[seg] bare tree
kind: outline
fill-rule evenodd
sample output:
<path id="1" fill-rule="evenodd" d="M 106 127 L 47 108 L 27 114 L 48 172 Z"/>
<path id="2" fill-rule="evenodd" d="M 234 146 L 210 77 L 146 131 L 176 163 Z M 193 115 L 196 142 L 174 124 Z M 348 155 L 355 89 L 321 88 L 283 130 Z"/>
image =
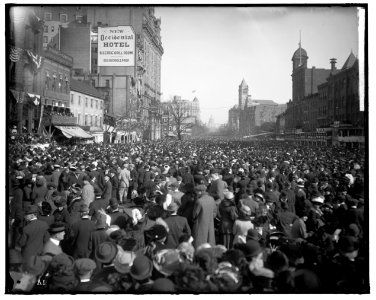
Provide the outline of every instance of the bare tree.
<path id="1" fill-rule="evenodd" d="M 175 99 L 169 103 L 169 111 L 172 118 L 171 122 L 175 132 L 176 132 L 178 139 L 180 140 L 182 139 L 182 135 L 188 131 L 186 130 L 191 128 L 195 125 L 196 121 L 196 118 L 190 115 L 189 111 L 182 101 L 176 100 Z"/>

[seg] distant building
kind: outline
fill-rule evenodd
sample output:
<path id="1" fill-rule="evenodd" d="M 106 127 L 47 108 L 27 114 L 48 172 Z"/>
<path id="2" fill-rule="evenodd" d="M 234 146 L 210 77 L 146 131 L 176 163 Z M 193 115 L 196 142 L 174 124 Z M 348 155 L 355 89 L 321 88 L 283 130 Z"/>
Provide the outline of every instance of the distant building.
<path id="1" fill-rule="evenodd" d="M 255 134 L 266 131 L 274 131 L 275 124 L 277 115 L 286 110 L 286 104 L 281 105 L 276 103 L 272 100 L 261 100 L 253 99 L 249 92 L 249 87 L 243 78 L 238 90 L 238 104 L 229 110 L 229 115 L 228 126 L 233 132 L 244 136 Z"/>
<path id="2" fill-rule="evenodd" d="M 48 43 L 68 54 L 74 58 L 73 79 L 89 81 L 102 95 L 105 101 L 105 112 L 111 115 L 124 116 L 131 118 L 136 118 L 147 125 L 144 131 L 144 138 L 154 140 L 160 138 L 161 128 L 160 102 L 161 94 L 161 60 L 164 51 L 161 40 L 161 20 L 155 17 L 153 7 L 139 6 L 73 6 L 67 8 L 63 6 L 43 6 L 45 21 L 47 18 L 47 28 L 44 37 Z M 98 27 L 111 27 L 120 25 L 131 26 L 135 34 L 135 65 L 127 67 L 109 66 L 98 66 Z M 56 33 L 54 37 L 51 32 L 52 27 Z"/>
<path id="3" fill-rule="evenodd" d="M 184 125 L 191 124 L 195 124 L 201 121 L 199 101 L 196 96 L 192 101 L 183 99 L 179 96 L 174 96 L 172 101 L 162 102 L 161 104 L 162 108 L 162 137 L 176 136 L 176 126 L 174 118 L 171 111 L 171 106 L 176 106 L 184 112 L 184 116 L 182 119 Z M 186 135 L 191 135 L 191 128 L 187 128 L 184 133 Z"/>
<path id="4" fill-rule="evenodd" d="M 70 110 L 77 119 L 77 124 L 84 127 L 90 134 L 94 136 L 96 142 L 103 142 L 103 115 L 104 101 L 101 95 L 95 88 L 88 84 L 82 81 L 75 80 L 73 79 L 71 83 L 70 104 Z"/>
<path id="5" fill-rule="evenodd" d="M 359 87 L 359 62 L 355 55 L 351 52 L 340 70 L 336 68 L 336 58 L 330 59 L 331 69 L 323 69 L 307 68 L 307 62 L 308 58 L 307 53 L 299 43 L 299 47 L 295 52 L 292 58 L 293 66 L 292 82 L 293 90 L 292 101 L 287 102 L 287 108 L 284 114 L 279 114 L 277 124 L 276 133 L 279 134 L 278 139 L 290 140 L 302 143 L 310 143 L 327 145 L 338 144 L 344 144 L 359 147 L 364 147 L 365 137 L 364 129 L 365 127 L 364 112 L 360 110 Z"/>

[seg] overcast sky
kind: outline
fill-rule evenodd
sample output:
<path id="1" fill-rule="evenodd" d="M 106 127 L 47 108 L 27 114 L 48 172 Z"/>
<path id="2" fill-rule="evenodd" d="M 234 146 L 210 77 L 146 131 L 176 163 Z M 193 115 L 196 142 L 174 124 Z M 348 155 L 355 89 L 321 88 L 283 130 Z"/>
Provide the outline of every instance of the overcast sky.
<path id="1" fill-rule="evenodd" d="M 161 18 L 161 34 L 163 47 L 161 85 L 163 100 L 168 100 L 174 95 L 178 95 L 185 99 L 193 99 L 196 95 L 200 102 L 202 121 L 206 123 L 212 114 L 215 123 L 226 123 L 228 116 L 228 110 L 238 102 L 238 87 L 244 78 L 249 87 L 249 92 L 253 99 L 273 100 L 281 104 L 292 98 L 292 84 L 291 80 L 292 66 L 291 58 L 299 43 L 299 31 L 301 31 L 301 44 L 308 54 L 308 67 L 330 68 L 330 58 L 337 58 L 337 68 L 341 68 L 351 51 L 358 56 L 358 21 L 356 8 L 330 7 L 241 7 L 231 6 L 191 7 L 178 6 L 174 7 L 156 7 L 155 16 Z"/>

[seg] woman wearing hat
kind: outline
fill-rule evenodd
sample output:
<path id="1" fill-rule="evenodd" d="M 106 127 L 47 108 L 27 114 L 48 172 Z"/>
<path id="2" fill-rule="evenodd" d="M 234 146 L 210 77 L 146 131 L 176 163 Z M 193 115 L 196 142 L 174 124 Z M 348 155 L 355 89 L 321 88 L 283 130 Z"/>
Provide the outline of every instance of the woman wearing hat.
<path id="1" fill-rule="evenodd" d="M 238 211 L 236 207 L 235 202 L 234 194 L 227 190 L 224 194 L 224 198 L 219 205 L 220 225 L 220 243 L 226 247 L 227 249 L 231 249 L 234 237 L 233 232 L 234 221 L 238 218 Z"/>
<path id="2" fill-rule="evenodd" d="M 233 226 L 233 230 L 234 238 L 233 244 L 241 243 L 245 244 L 246 242 L 247 234 L 249 229 L 253 229 L 255 227 L 254 226 L 251 220 L 251 209 L 247 206 L 244 205 L 240 207 L 239 212 L 239 216 L 235 221 Z"/>

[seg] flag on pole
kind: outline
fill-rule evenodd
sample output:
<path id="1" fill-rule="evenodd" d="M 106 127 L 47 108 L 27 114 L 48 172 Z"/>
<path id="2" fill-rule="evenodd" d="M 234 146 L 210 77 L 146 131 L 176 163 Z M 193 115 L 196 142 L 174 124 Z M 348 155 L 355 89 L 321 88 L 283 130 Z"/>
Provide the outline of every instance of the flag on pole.
<path id="1" fill-rule="evenodd" d="M 26 50 L 27 53 L 30 61 L 35 72 L 39 70 L 41 68 L 43 61 L 43 57 L 37 54 L 35 54 L 30 50 Z"/>

